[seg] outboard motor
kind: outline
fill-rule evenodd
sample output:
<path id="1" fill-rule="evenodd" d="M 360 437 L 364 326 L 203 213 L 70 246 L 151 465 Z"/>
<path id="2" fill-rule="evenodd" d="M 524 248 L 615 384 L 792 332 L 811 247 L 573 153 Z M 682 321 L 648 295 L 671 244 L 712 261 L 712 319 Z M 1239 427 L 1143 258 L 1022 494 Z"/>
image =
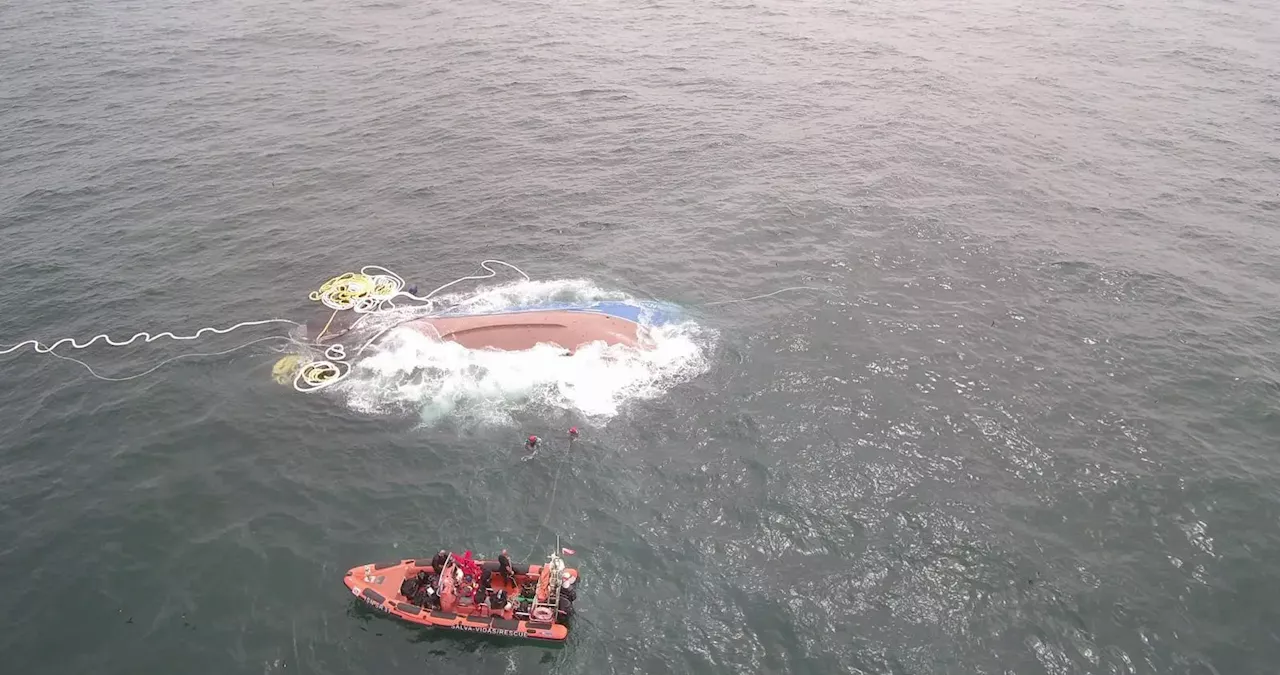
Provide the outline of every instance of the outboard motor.
<path id="1" fill-rule="evenodd" d="M 560 589 L 560 596 L 563 598 L 567 598 L 571 601 L 576 601 L 576 589 L 574 588 L 577 578 L 573 578 L 564 582 Z"/>

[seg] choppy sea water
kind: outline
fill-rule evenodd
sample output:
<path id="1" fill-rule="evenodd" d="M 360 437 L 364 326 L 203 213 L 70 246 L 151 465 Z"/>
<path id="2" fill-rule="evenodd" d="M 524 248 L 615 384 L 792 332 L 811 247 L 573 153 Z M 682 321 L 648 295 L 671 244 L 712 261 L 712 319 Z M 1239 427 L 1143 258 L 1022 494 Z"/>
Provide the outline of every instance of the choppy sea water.
<path id="1" fill-rule="evenodd" d="M 5 240 L 1 343 L 218 326 L 266 317 L 313 318 L 306 294 L 327 278 L 369 263 L 387 265 L 425 289 L 474 272 L 483 257 L 512 261 L 540 282 L 680 303 L 695 320 L 687 349 L 656 365 L 630 362 L 637 386 L 572 396 L 568 385 L 614 383 L 616 361 L 565 371 L 535 360 L 461 368 L 419 344 L 369 364 L 372 398 L 300 394 L 271 382 L 272 345 L 181 361 L 129 382 L 103 383 L 72 362 L 25 352 L 1 357 L 0 420 L 0 652 L 22 673 L 602 673 L 1256 673 L 1275 669 L 1280 505 L 1275 470 L 1280 190 L 1280 19 L 1273 5 L 1256 1 L 1028 3 L 1000 2 L 473 3 L 19 2 L 0 5 L 0 225 Z M 562 650 L 413 629 L 359 609 L 339 580 L 349 566 L 439 549 L 545 551 L 557 535 L 584 574 L 574 636 Z M 264 327 L 189 343 L 69 351 L 105 375 L 126 376 L 189 350 L 219 351 L 274 332 Z M 534 462 L 517 461 L 530 432 L 550 441 Z M 562 432 L 573 424 L 583 435 L 566 460 Z M 820 288 L 734 303 L 793 285 Z"/>

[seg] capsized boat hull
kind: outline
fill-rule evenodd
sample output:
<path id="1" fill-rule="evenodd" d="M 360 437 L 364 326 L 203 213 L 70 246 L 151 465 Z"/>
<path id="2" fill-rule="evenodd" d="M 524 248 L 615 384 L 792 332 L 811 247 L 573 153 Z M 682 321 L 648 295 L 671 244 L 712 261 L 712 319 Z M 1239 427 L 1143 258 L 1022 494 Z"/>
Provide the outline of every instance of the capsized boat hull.
<path id="1" fill-rule="evenodd" d="M 584 304 L 550 303 L 505 309 L 494 312 L 476 312 L 458 308 L 408 321 L 399 326 L 413 329 L 427 336 L 475 350 L 524 351 L 540 345 L 553 345 L 572 353 L 585 346 L 596 343 L 643 348 L 651 347 L 651 341 L 646 340 L 648 329 L 676 321 L 677 313 L 672 306 L 662 304 L 610 301 Z M 320 342 L 336 339 L 346 332 L 346 327 L 327 324 L 328 328 L 319 338 Z"/>
<path id="2" fill-rule="evenodd" d="M 478 607 L 454 607 L 454 611 L 443 611 L 413 604 L 399 592 L 404 579 L 415 576 L 421 571 L 437 573 L 426 559 L 420 565 L 415 559 L 361 565 L 349 570 L 344 577 L 344 583 L 354 596 L 375 609 L 404 621 L 422 626 L 551 642 L 563 642 L 569 635 L 568 626 L 556 620 L 548 622 L 534 621 L 526 617 L 514 616 L 507 618 L 497 613 L 487 615 Z M 516 575 L 516 589 L 520 584 L 536 579 L 542 570 L 540 565 L 512 565 Z M 496 561 L 476 560 L 482 568 L 495 571 L 499 568 Z M 564 573 L 576 583 L 578 577 L 577 569 L 565 568 Z M 503 580 L 495 573 L 493 588 L 502 588 Z"/>
<path id="3" fill-rule="evenodd" d="M 643 330 L 640 325 L 629 320 L 604 314 L 584 312 L 546 310 L 497 314 L 448 317 L 429 317 L 410 321 L 402 325 L 447 342 L 453 342 L 469 349 L 487 349 L 505 351 L 520 351 L 532 349 L 541 344 L 552 345 L 574 352 L 584 346 L 598 342 L 613 345 L 639 346 Z"/>

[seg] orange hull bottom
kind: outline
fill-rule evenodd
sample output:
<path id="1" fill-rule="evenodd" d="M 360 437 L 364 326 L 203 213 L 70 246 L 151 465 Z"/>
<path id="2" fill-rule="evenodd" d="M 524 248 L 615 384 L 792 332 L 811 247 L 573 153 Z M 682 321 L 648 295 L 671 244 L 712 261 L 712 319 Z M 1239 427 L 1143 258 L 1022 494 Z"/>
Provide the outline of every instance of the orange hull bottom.
<path id="1" fill-rule="evenodd" d="M 598 313 L 548 310 L 450 317 L 428 317 L 407 322 L 405 325 L 445 341 L 455 342 L 470 349 L 493 349 L 505 351 L 521 351 L 531 349 L 540 344 L 553 344 L 572 352 L 583 346 L 595 342 L 603 342 L 610 345 L 620 344 L 635 347 L 641 342 L 641 327 L 630 320 Z"/>
<path id="2" fill-rule="evenodd" d="M 422 571 L 436 573 L 429 563 L 419 564 L 413 559 L 357 566 L 348 571 L 344 577 L 344 583 L 354 596 L 378 610 L 405 621 L 423 626 L 561 643 L 568 637 L 568 626 L 557 621 L 541 622 L 514 616 L 508 618 L 500 612 L 483 607 L 467 606 L 455 606 L 453 611 L 436 610 L 412 604 L 400 592 L 402 582 Z M 513 587 L 495 573 L 491 588 L 515 592 L 520 584 L 537 580 L 542 566 L 530 565 L 526 568 L 515 565 L 517 586 Z M 577 577 L 577 569 L 565 568 L 575 581 Z M 496 568 L 496 562 L 476 560 L 482 565 L 489 564 Z"/>

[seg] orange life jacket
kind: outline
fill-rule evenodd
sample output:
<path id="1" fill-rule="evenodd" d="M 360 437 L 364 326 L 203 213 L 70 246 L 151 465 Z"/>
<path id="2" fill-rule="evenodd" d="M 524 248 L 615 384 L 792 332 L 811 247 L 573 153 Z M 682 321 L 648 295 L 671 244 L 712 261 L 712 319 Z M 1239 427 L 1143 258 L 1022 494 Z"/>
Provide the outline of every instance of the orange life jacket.
<path id="1" fill-rule="evenodd" d="M 536 597 L 538 602 L 546 602 L 549 594 L 550 572 L 550 568 L 544 567 L 540 573 L 539 579 L 536 592 Z"/>

